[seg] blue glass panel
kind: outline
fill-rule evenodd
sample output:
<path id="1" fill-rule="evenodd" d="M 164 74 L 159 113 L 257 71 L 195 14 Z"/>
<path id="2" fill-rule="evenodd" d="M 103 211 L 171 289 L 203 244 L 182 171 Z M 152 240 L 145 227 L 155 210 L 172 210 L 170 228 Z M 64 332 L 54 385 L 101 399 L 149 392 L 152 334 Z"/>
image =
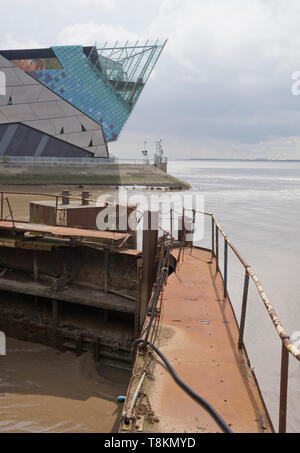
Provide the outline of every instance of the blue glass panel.
<path id="1" fill-rule="evenodd" d="M 98 72 L 94 71 L 88 62 L 81 46 L 60 46 L 52 48 L 61 64 L 64 69 L 54 70 L 28 71 L 31 75 L 64 99 L 101 125 L 103 129 L 104 135 L 106 141 L 112 141 L 116 140 L 130 114 L 130 108 L 123 99 L 117 96 L 108 82 L 100 77 Z"/>

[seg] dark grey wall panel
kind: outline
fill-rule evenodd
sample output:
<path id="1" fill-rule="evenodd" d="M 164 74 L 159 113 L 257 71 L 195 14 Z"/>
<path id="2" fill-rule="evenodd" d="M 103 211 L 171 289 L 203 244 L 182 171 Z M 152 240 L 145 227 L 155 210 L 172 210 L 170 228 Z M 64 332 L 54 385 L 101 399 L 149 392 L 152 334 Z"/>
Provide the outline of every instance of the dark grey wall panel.
<path id="1" fill-rule="evenodd" d="M 16 124 L 17 128 L 12 140 L 11 141 L 4 154 L 4 156 L 33 156 L 38 145 L 41 139 L 40 133 L 37 131 L 22 127 L 22 125 Z"/>
<path id="2" fill-rule="evenodd" d="M 44 157 L 64 157 L 68 158 L 72 157 L 76 157 L 80 158 L 81 157 L 86 158 L 91 157 L 91 153 L 89 153 L 84 150 L 79 148 L 75 149 L 74 153 L 74 146 L 65 142 L 60 141 L 58 146 L 58 140 L 54 137 L 50 137 L 44 150 L 41 156 Z"/>
<path id="3" fill-rule="evenodd" d="M 34 156 L 36 157 L 40 157 L 42 156 L 46 146 L 49 140 L 49 136 L 45 135 L 43 135 L 37 148 L 36 149 Z"/>
<path id="4" fill-rule="evenodd" d="M 5 155 L 9 146 L 15 135 L 18 128 L 18 124 L 12 124 L 3 129 L 3 133 L 1 137 L 0 144 L 0 155 Z"/>
<path id="5" fill-rule="evenodd" d="M 93 157 L 93 153 L 54 137 L 32 128 L 21 123 L 15 123 L 13 124 L 0 124 L 0 155 L 5 156 L 24 156 L 47 157 L 79 157 L 89 158 Z"/>

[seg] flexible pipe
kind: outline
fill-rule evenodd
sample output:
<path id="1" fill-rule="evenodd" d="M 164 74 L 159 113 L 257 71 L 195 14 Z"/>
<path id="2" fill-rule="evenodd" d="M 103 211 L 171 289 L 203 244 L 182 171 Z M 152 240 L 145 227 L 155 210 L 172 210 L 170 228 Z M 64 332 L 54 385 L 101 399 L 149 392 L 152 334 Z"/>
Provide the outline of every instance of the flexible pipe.
<path id="1" fill-rule="evenodd" d="M 229 433 L 234 433 L 228 425 L 220 415 L 213 407 L 210 403 L 209 403 L 192 389 L 179 377 L 174 369 L 168 360 L 160 350 L 154 345 L 147 340 L 147 343 L 156 353 L 164 362 L 168 370 L 177 384 L 191 397 L 200 404 L 207 410 L 224 432 Z M 141 338 L 134 341 L 133 346 L 133 352 L 137 344 L 144 343 L 144 339 Z"/>

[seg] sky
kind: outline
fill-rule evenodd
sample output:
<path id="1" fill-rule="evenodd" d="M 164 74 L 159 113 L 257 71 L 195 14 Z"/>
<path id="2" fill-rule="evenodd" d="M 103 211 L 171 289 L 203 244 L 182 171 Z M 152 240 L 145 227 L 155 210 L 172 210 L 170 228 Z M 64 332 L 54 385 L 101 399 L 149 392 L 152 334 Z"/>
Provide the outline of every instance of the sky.
<path id="1" fill-rule="evenodd" d="M 150 78 L 117 142 L 108 145 L 110 152 L 119 157 L 140 158 L 144 140 L 151 157 L 155 150 L 155 142 L 161 138 L 165 154 L 171 159 L 186 158 L 251 158 L 300 159 L 300 90 L 291 89 L 296 80 L 292 80 L 293 74 L 300 70 L 300 0 L 203 0 L 52 0 L 48 2 L 33 0 L 0 0 L 1 9 L 0 20 L 1 28 L 0 49 L 47 47 L 54 45 L 77 44 L 88 45 L 105 41 L 168 38 L 168 42 Z"/>

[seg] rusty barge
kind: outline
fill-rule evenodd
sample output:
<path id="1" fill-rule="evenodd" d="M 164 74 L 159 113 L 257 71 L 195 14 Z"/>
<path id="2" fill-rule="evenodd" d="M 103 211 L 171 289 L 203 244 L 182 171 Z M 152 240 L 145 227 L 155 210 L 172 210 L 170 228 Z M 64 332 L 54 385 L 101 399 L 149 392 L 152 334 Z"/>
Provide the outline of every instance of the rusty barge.
<path id="1" fill-rule="evenodd" d="M 140 313 L 143 309 L 141 299 L 145 284 L 142 278 L 142 251 L 136 250 L 136 239 L 134 234 L 127 231 L 99 231 L 96 227 L 95 221 L 97 214 L 107 206 L 99 206 L 86 198 L 87 194 L 83 192 L 82 197 L 71 197 L 66 193 L 56 197 L 49 196 L 50 200 L 30 203 L 29 221 L 15 219 L 8 194 L 1 193 L 0 246 L 0 289 L 1 293 L 0 314 L 0 329 L 10 336 L 22 340 L 28 340 L 53 346 L 61 350 L 69 349 L 79 353 L 89 350 L 99 359 L 113 360 L 123 366 L 131 364 L 130 352 L 132 342 L 137 335 L 141 321 Z M 127 217 L 135 213 L 133 208 L 129 207 L 122 213 Z M 150 260 L 156 258 L 150 255 Z"/>
<path id="2" fill-rule="evenodd" d="M 115 231 L 99 231 L 95 220 L 108 203 L 99 206 L 85 191 L 78 197 L 73 197 L 67 191 L 57 195 L 39 194 L 43 200 L 30 202 L 28 219 L 16 219 L 9 198 L 12 193 L 0 193 L 0 328 L 7 336 L 53 346 L 61 351 L 70 350 L 78 354 L 89 350 L 97 361 L 133 370 L 120 422 L 120 432 L 181 432 L 204 433 L 223 431 L 217 419 L 185 389 L 177 387 L 180 380 L 188 384 L 195 394 L 199 394 L 225 419 L 229 432 L 275 432 L 244 345 L 244 334 L 249 283 L 254 283 L 282 342 L 282 351 L 279 432 L 286 432 L 288 361 L 290 354 L 300 361 L 300 353 L 291 343 L 252 268 L 244 261 L 212 214 L 203 212 L 183 210 L 177 221 L 177 238 L 174 232 L 174 211 L 170 209 L 170 232 L 159 227 L 158 214 L 148 211 L 139 214 L 136 207 L 116 205 L 116 220 Z M 241 318 L 237 321 L 227 288 L 229 249 L 235 254 L 245 271 Z M 187 227 L 193 229 L 198 215 L 211 219 L 211 249 L 198 248 L 187 234 Z M 138 251 L 136 232 L 123 227 L 122 217 L 128 220 L 131 215 L 137 224 L 141 218 L 157 228 L 143 228 L 142 248 Z M 220 268 L 220 238 L 224 239 L 224 269 Z M 164 364 L 162 357 L 168 357 Z"/>
<path id="3" fill-rule="evenodd" d="M 222 228 L 213 214 L 194 210 L 183 210 L 179 218 L 178 239 L 172 237 L 174 210 L 170 209 L 170 230 L 164 232 L 168 240 L 163 246 L 176 257 L 176 271 L 170 275 L 163 264 L 160 276 L 156 281 L 148 306 L 148 312 L 140 338 L 134 344 L 134 366 L 120 425 L 120 432 L 132 431 L 158 433 L 214 433 L 218 432 L 243 433 L 287 433 L 289 357 L 300 361 L 300 351 L 291 341 L 265 292 L 263 287 L 250 265 L 245 261 Z M 272 322 L 280 341 L 281 347 L 279 407 L 279 424 L 277 430 L 273 425 L 254 371 L 251 365 L 244 341 L 249 286 L 251 281 Z M 244 279 L 240 319 L 237 319 L 228 291 L 228 269 L 229 251 L 237 258 L 244 271 Z M 211 249 L 197 247 L 193 242 L 193 233 L 197 215 L 205 217 L 211 224 Z M 221 269 L 221 240 L 223 240 L 223 257 Z"/>

